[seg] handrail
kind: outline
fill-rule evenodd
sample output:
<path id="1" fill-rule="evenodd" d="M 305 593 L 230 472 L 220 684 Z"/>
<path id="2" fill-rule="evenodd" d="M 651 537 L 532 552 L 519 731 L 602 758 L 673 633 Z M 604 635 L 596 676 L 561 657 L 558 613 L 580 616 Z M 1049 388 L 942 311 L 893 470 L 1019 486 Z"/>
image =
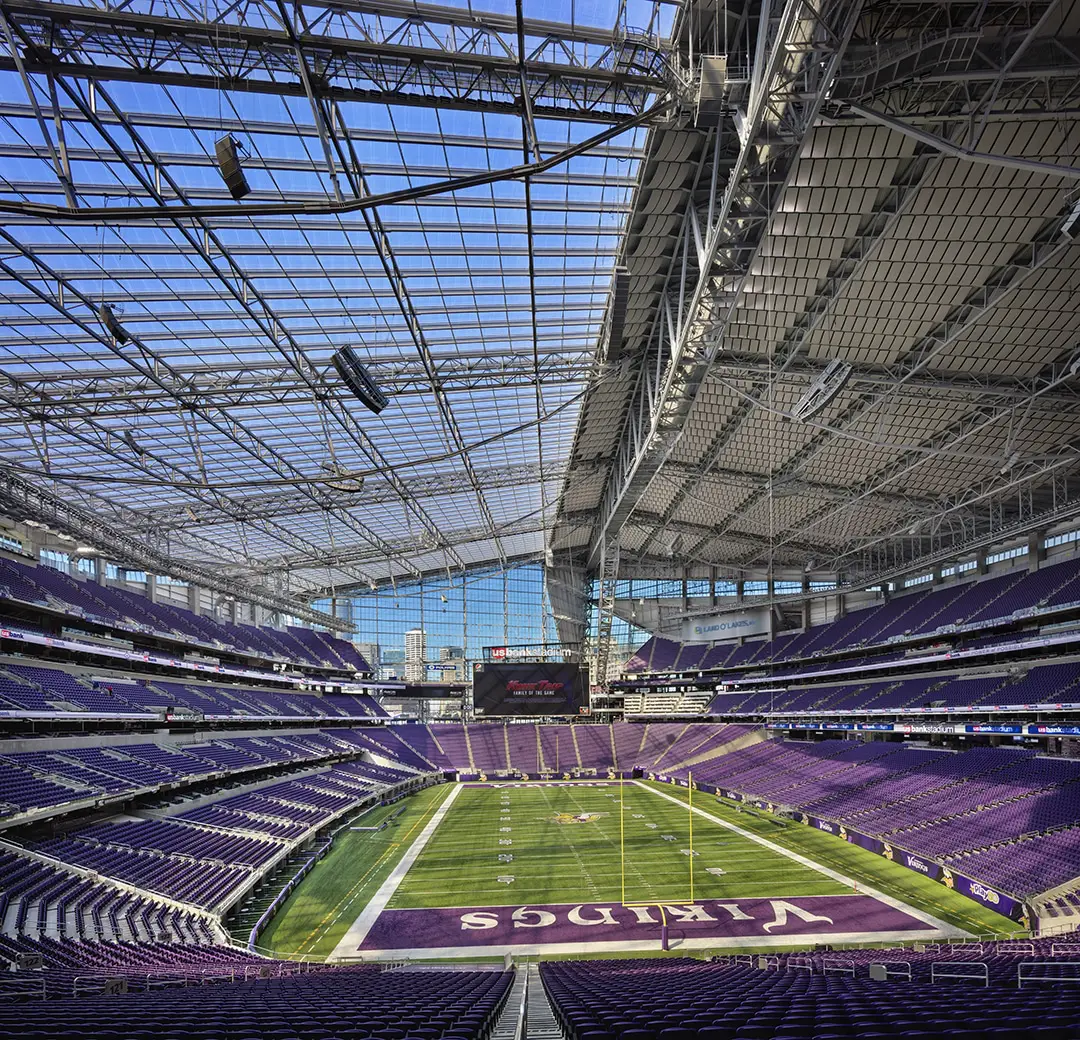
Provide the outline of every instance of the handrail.
<path id="1" fill-rule="evenodd" d="M 1080 983 L 1080 961 L 1034 961 L 1020 963 L 1017 968 L 1017 987 L 1022 989 L 1024 982 L 1051 982 Z M 1033 974 L 1025 970 L 1045 968 L 1072 968 L 1077 970 L 1070 976 Z"/>
<path id="2" fill-rule="evenodd" d="M 129 979 L 122 974 L 101 974 L 103 975 L 77 976 L 72 979 L 72 996 L 76 997 L 90 993 L 100 994 L 119 993 L 127 993 L 129 986 Z M 80 983 L 84 984 L 80 988 Z"/>
<path id="3" fill-rule="evenodd" d="M 881 967 L 886 977 L 887 978 L 894 975 L 904 977 L 910 982 L 912 978 L 912 967 L 911 962 L 905 961 L 896 961 L 891 960 L 887 961 L 872 962 L 868 968 Z M 907 970 L 901 970 L 894 971 L 889 967 L 893 965 L 900 965 Z"/>
<path id="4" fill-rule="evenodd" d="M 5 998 L 32 997 L 46 999 L 46 982 L 45 978 L 33 980 L 21 977 L 17 980 L 19 985 L 27 987 L 22 989 L 17 988 L 9 989 L 0 985 L 0 995 Z"/>
<path id="5" fill-rule="evenodd" d="M 830 973 L 839 974 L 849 974 L 854 978 L 856 974 L 856 968 L 855 961 L 850 959 L 837 958 L 832 960 L 831 962 L 824 958 L 822 960 L 822 975 Z"/>
<path id="6" fill-rule="evenodd" d="M 989 987 L 989 970 L 986 962 L 963 961 L 933 961 L 931 965 L 931 983 L 936 983 L 938 979 L 947 978 L 975 981 L 982 981 L 985 987 Z M 975 969 L 981 969 L 981 971 L 963 972 L 953 972 L 938 969 L 968 967 Z"/>
<path id="7" fill-rule="evenodd" d="M 1004 941 L 996 943 L 995 952 L 999 953 L 1020 954 L 1031 956 L 1035 956 L 1035 950 L 1034 943 L 1027 941 Z"/>
<path id="8" fill-rule="evenodd" d="M 805 970 L 812 975 L 814 974 L 814 961 L 813 957 L 802 957 L 790 956 L 786 962 L 786 967 L 788 971 L 794 971 Z"/>
<path id="9" fill-rule="evenodd" d="M 523 977 L 523 983 L 522 992 L 517 1021 L 514 1033 L 513 1040 L 525 1040 L 527 1023 L 527 1010 L 529 991 L 529 974 L 527 968 L 514 970 L 521 970 Z M 509 986 L 507 992 L 509 995 Z"/>

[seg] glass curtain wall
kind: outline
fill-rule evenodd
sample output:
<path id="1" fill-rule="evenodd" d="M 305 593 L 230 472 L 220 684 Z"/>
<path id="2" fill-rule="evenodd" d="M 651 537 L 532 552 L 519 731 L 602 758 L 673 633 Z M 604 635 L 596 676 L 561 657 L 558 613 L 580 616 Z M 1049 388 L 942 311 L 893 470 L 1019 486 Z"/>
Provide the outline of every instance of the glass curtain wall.
<path id="1" fill-rule="evenodd" d="M 390 585 L 316 602 L 316 607 L 353 622 L 357 631 L 350 638 L 360 644 L 377 644 L 382 665 L 397 665 L 405 660 L 405 633 L 419 629 L 424 633 L 425 660 L 432 663 L 463 651 L 467 663 L 483 659 L 482 647 L 522 644 L 555 643 L 558 639 L 545 589 L 543 567 L 540 563 L 504 568 L 490 568 Z"/>

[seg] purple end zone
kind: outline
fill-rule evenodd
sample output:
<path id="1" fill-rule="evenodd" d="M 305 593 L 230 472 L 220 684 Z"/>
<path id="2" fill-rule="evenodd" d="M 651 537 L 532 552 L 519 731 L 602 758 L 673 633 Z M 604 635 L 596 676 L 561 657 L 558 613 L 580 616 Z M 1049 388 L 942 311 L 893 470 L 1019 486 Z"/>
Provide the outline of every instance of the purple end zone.
<path id="1" fill-rule="evenodd" d="M 368 951 L 551 944 L 566 945 L 599 942 L 619 943 L 660 940 L 661 916 L 658 907 L 625 907 L 613 902 L 592 904 L 390 910 L 381 913 L 358 949 Z M 765 937 L 934 931 L 933 926 L 869 895 L 837 895 L 776 899 L 709 900 L 694 904 L 673 904 L 665 907 L 671 939 L 751 939 Z"/>

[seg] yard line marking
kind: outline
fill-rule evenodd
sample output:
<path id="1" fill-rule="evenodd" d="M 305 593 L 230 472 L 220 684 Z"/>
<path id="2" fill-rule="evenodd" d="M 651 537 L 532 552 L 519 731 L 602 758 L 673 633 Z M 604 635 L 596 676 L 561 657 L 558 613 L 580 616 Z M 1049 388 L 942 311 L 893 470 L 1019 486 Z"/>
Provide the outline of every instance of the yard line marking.
<path id="1" fill-rule="evenodd" d="M 809 858 L 741 828 L 736 825 L 717 817 L 695 805 L 691 811 L 714 823 L 788 859 L 810 868 L 850 888 L 855 888 L 855 879 L 817 863 Z M 971 937 L 971 934 L 930 914 L 915 908 L 863 882 L 861 892 L 941 930 L 944 935 L 954 937 Z M 682 807 L 687 805 L 675 797 L 650 787 L 639 781 L 632 781 L 641 789 Z"/>
<path id="2" fill-rule="evenodd" d="M 409 848 L 394 867 L 373 898 L 346 932 L 327 960 L 347 955 L 361 944 L 376 919 L 384 910 L 409 870 L 441 823 L 447 812 L 462 790 L 461 785 L 455 785 Z"/>
<path id="3" fill-rule="evenodd" d="M 299 945 L 294 953 L 304 954 L 312 949 L 329 929 L 334 926 L 341 915 L 360 895 L 369 877 L 376 873 L 383 863 L 415 829 L 419 820 L 411 826 L 404 839 L 387 840 L 385 849 L 359 880 L 355 882 L 337 904 L 328 911 L 321 920 Z M 421 820 L 431 810 L 429 805 L 424 811 Z"/>

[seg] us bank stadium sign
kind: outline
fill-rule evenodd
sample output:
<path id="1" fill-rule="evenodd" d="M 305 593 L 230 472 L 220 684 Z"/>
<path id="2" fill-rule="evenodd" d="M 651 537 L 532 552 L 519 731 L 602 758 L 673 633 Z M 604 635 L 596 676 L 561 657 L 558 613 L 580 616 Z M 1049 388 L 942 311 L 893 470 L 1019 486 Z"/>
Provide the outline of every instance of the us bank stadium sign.
<path id="1" fill-rule="evenodd" d="M 575 658 L 569 656 L 579 648 L 579 644 L 535 644 L 482 647 L 485 661 L 542 660 L 562 661 Z"/>

